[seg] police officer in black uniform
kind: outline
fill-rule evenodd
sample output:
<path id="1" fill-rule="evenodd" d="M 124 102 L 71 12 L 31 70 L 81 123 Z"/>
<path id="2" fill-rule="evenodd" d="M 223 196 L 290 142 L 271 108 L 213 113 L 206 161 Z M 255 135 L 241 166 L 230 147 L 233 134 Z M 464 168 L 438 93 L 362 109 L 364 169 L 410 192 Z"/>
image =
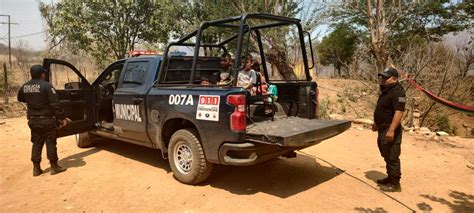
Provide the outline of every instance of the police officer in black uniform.
<path id="1" fill-rule="evenodd" d="M 32 153 L 31 158 L 33 165 L 33 176 L 39 176 L 43 172 L 40 167 L 41 155 L 44 144 L 46 144 L 47 156 L 50 162 L 51 166 L 50 174 L 53 175 L 64 171 L 67 169 L 61 167 L 57 164 L 58 158 L 56 144 L 56 123 L 59 123 L 60 127 L 66 126 L 71 120 L 65 117 L 63 110 L 59 105 L 58 97 L 55 90 L 51 84 L 45 81 L 47 71 L 40 65 L 35 65 L 30 68 L 30 72 L 32 79 L 23 85 L 20 89 L 17 97 L 18 101 L 27 103 L 27 112 L 28 124 L 31 130 Z"/>
<path id="2" fill-rule="evenodd" d="M 383 191 L 395 192 L 396 191 L 401 191 L 400 183 L 401 173 L 401 165 L 399 157 L 401 150 L 402 133 L 401 122 L 402 116 L 405 109 L 405 93 L 403 88 L 398 81 L 398 72 L 393 68 L 388 68 L 381 73 L 379 75 L 381 93 L 378 99 L 376 108 L 374 114 L 374 121 L 373 130 L 378 132 L 378 136 L 377 141 L 379 150 L 386 163 L 386 168 L 388 177 L 377 181 Z"/>

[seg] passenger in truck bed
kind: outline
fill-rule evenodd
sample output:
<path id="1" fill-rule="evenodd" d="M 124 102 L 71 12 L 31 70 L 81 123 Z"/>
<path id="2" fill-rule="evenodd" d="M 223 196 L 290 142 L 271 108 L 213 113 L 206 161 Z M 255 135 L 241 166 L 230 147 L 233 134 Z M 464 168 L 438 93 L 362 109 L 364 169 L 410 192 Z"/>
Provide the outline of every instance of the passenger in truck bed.
<path id="1" fill-rule="evenodd" d="M 244 69 L 240 71 L 239 72 L 237 79 L 237 85 L 238 87 L 242 87 L 248 91 L 249 95 L 252 95 L 252 89 L 255 84 L 256 84 L 256 80 L 257 78 L 256 73 L 252 68 L 253 63 L 253 59 L 252 55 L 248 54 L 246 56 L 245 62 Z"/>
<path id="2" fill-rule="evenodd" d="M 232 81 L 231 72 L 232 74 L 232 62 L 231 55 L 226 52 L 221 55 L 220 61 L 221 69 L 219 72 L 213 73 L 213 75 L 211 79 L 213 84 L 222 85 L 229 85 Z"/>
<path id="3" fill-rule="evenodd" d="M 200 85 L 210 85 L 210 82 L 208 78 L 207 77 L 203 77 L 202 76 Z"/>
<path id="4" fill-rule="evenodd" d="M 232 80 L 231 79 L 230 73 L 226 72 L 221 72 L 219 75 L 219 81 L 217 83 L 218 85 L 222 85 L 223 86 L 231 84 Z"/>
<path id="5" fill-rule="evenodd" d="M 252 94 L 257 95 L 266 94 L 267 92 L 267 84 L 263 75 L 260 68 L 260 62 L 259 64 L 258 60 L 255 60 L 252 66 L 252 68 L 255 72 L 257 77 L 256 80 L 256 85 L 254 85 Z"/>

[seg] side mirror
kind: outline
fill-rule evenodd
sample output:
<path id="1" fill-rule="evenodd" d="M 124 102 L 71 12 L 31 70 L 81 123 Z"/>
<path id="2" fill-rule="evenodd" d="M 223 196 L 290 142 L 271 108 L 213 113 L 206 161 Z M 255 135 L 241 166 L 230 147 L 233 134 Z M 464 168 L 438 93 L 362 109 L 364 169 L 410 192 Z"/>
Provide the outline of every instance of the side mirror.
<path id="1" fill-rule="evenodd" d="M 81 87 L 81 86 L 80 82 L 68 82 L 70 83 L 66 83 L 64 86 L 64 87 L 66 90 L 70 89 L 68 90 L 73 90 L 80 89 Z"/>

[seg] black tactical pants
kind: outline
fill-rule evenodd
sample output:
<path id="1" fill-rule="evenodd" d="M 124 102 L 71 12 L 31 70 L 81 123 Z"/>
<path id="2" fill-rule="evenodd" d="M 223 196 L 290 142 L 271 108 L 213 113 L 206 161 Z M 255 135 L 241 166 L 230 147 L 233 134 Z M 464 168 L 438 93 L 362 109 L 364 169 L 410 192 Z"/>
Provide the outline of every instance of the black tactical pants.
<path id="1" fill-rule="evenodd" d="M 37 163 L 41 162 L 41 155 L 44 144 L 46 144 L 47 157 L 50 162 L 57 162 L 58 160 L 56 144 L 56 132 L 55 123 L 53 118 L 29 118 L 28 124 L 31 130 L 31 134 L 32 150 L 31 158 L 32 162 Z"/>
<path id="2" fill-rule="evenodd" d="M 401 163 L 399 157 L 401 153 L 402 130 L 399 126 L 395 132 L 394 136 L 394 140 L 391 142 L 387 142 L 385 139 L 386 132 L 388 131 L 388 128 L 380 129 L 378 131 L 378 137 L 377 141 L 379 150 L 386 163 L 386 168 L 387 174 L 389 178 L 392 182 L 396 183 L 400 183 L 401 173 Z"/>

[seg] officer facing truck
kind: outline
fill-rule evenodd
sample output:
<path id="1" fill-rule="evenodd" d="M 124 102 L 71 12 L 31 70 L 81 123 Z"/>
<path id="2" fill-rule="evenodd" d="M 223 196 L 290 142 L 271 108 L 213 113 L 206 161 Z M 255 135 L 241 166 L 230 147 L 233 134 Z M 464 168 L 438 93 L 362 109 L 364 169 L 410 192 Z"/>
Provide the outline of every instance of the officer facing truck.
<path id="1" fill-rule="evenodd" d="M 395 192 L 396 191 L 401 191 L 400 183 L 401 173 L 401 164 L 399 159 L 401 148 L 402 134 L 401 121 L 403 113 L 405 110 L 405 102 L 406 102 L 404 90 L 398 81 L 398 72 L 393 68 L 388 68 L 378 75 L 380 82 L 381 93 L 378 99 L 374 115 L 374 124 L 372 129 L 379 132 L 377 140 L 379 150 L 386 163 L 386 168 L 388 177 L 377 181 L 383 191 Z"/>
<path id="2" fill-rule="evenodd" d="M 20 87 L 17 98 L 19 102 L 23 102 L 27 104 L 27 111 L 28 125 L 31 130 L 31 134 L 32 150 L 31 159 L 33 163 L 33 176 L 39 176 L 43 171 L 40 166 L 42 149 L 46 143 L 47 157 L 50 161 L 51 167 L 50 175 L 54 175 L 64 171 L 67 169 L 61 167 L 57 164 L 58 158 L 57 154 L 56 141 L 57 134 L 56 131 L 56 123 L 58 123 L 60 128 L 65 126 L 72 121 L 65 116 L 63 110 L 59 105 L 58 96 L 55 90 L 51 84 L 45 81 L 47 72 L 41 65 L 35 65 L 30 68 L 30 72 L 32 79 Z"/>

